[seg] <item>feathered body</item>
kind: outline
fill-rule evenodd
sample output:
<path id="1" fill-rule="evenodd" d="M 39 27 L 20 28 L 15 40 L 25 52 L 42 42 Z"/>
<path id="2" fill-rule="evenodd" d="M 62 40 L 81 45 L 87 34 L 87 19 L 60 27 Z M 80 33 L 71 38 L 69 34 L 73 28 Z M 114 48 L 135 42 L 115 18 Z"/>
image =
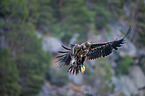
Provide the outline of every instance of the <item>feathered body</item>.
<path id="1" fill-rule="evenodd" d="M 84 62 L 87 60 L 90 60 L 102 57 L 104 57 L 112 53 L 112 50 L 117 50 L 124 42 L 124 40 L 128 35 L 131 31 L 131 27 L 129 27 L 129 28 L 126 35 L 121 39 L 107 42 L 99 43 L 91 43 L 87 42 L 80 44 L 82 45 L 76 44 L 71 44 L 70 48 L 68 48 L 62 45 L 63 48 L 67 50 L 68 51 L 59 51 L 59 53 L 63 53 L 64 54 L 59 56 L 55 57 L 60 59 L 57 61 L 61 64 L 59 65 L 70 65 L 70 69 L 69 67 L 68 72 L 72 73 L 77 75 L 79 72 L 84 72 L 85 68 L 84 66 Z"/>

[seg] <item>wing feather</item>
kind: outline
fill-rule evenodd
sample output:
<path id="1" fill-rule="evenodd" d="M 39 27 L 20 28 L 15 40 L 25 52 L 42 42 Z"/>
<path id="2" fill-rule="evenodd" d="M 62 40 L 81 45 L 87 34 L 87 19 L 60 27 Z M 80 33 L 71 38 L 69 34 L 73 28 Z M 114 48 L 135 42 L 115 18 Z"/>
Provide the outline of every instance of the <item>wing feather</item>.
<path id="1" fill-rule="evenodd" d="M 90 47 L 91 49 L 105 45 L 112 43 L 117 44 L 117 40 L 118 41 L 117 39 L 115 43 L 115 41 L 111 41 L 98 43 L 92 43 Z M 131 30 L 131 26 L 130 26 L 125 36 L 121 39 L 119 40 L 124 40 L 124 38 L 125 38 L 130 34 Z"/>
<path id="2" fill-rule="evenodd" d="M 128 30 L 126 35 L 121 39 L 113 41 L 101 43 L 98 43 L 94 44 L 96 43 L 91 44 L 90 49 L 90 51 L 86 54 L 88 55 L 86 55 L 88 60 L 93 59 L 94 59 L 107 56 L 107 55 L 111 54 L 113 49 L 116 50 L 123 45 L 121 44 L 124 44 L 124 38 L 128 36 L 131 31 L 131 25 Z"/>
<path id="3" fill-rule="evenodd" d="M 63 65 L 69 65 L 72 59 L 71 56 L 71 49 L 68 48 L 62 45 L 63 48 L 67 50 L 70 50 L 68 51 L 57 51 L 62 54 L 62 55 L 55 57 L 60 59 L 57 60 L 59 61 L 55 61 L 59 63 L 60 67 Z"/>
<path id="4" fill-rule="evenodd" d="M 87 59 L 94 59 L 104 57 L 110 54 L 111 54 L 113 49 L 117 50 L 119 46 L 120 47 L 122 43 L 123 45 L 123 40 L 121 39 L 122 40 L 115 41 L 111 43 L 109 43 L 105 45 L 95 48 L 97 49 L 91 50 L 89 51 L 86 56 L 87 56 Z"/>

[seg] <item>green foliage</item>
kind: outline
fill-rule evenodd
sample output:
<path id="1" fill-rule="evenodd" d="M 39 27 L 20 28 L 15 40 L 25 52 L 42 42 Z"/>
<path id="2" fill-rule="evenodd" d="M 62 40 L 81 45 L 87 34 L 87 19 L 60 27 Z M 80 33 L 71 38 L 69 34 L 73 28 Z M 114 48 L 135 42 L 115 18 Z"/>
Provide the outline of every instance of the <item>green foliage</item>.
<path id="1" fill-rule="evenodd" d="M 111 70 L 111 66 L 108 62 L 108 58 L 101 58 L 97 60 L 96 61 L 97 65 L 96 63 L 97 73 L 98 78 L 100 78 L 101 79 L 100 84 L 102 86 L 98 91 L 97 95 L 100 94 L 98 95 L 103 96 L 107 93 L 105 92 L 109 92 L 114 91 L 114 86 L 110 86 L 108 85 L 112 82 L 111 79 L 112 75 L 113 75 Z"/>
<path id="2" fill-rule="evenodd" d="M 0 14 L 4 17 L 9 19 L 13 19 L 12 18 L 17 20 L 18 19 L 24 22 L 25 21 L 27 20 L 28 21 L 32 23 L 36 23 L 37 19 L 39 15 L 37 11 L 38 11 L 38 4 L 37 0 L 1 0 L 0 3 L 0 10 L 1 10 Z M 16 20 L 15 22 L 17 22 Z"/>
<path id="3" fill-rule="evenodd" d="M 105 27 L 109 21 L 110 15 L 109 13 L 104 6 L 107 6 L 107 0 L 103 0 L 101 3 L 98 1 L 89 1 L 87 2 L 83 0 L 58 0 L 60 1 L 55 0 L 51 1 L 52 0 L 45 1 L 47 0 L 44 0 L 40 1 L 40 6 L 39 10 L 40 16 L 38 19 L 38 25 L 42 30 L 42 26 L 45 27 L 44 29 L 48 28 L 48 30 L 44 30 L 45 34 L 47 32 L 49 32 L 54 36 L 64 41 L 62 42 L 70 43 L 68 42 L 74 33 L 79 33 L 80 35 L 79 41 L 82 42 L 83 42 L 83 40 L 87 38 L 87 33 L 90 29 L 91 24 L 92 25 L 95 25 L 96 28 L 92 29 L 97 32 L 98 29 L 101 29 Z M 90 6 L 89 3 L 92 4 L 90 8 Z"/>
<path id="4" fill-rule="evenodd" d="M 56 18 L 54 18 L 53 12 L 55 11 L 53 7 L 51 6 L 53 6 L 50 1 L 52 0 L 42 0 L 40 1 L 39 2 L 39 7 L 38 11 L 40 15 L 39 16 L 37 23 L 37 24 L 39 27 L 43 26 L 48 27 L 52 27 L 53 23 L 56 22 Z"/>
<path id="5" fill-rule="evenodd" d="M 109 23 L 110 19 L 110 13 L 106 11 L 107 10 L 103 7 L 105 6 L 96 6 L 95 9 L 96 13 L 95 24 L 97 29 L 102 29 L 107 25 L 105 24 Z"/>
<path id="6" fill-rule="evenodd" d="M 101 58 L 96 61 L 100 64 L 96 64 L 99 65 L 96 67 L 100 67 L 98 69 L 98 75 L 100 75 L 104 77 L 106 81 L 107 79 L 110 83 L 111 77 L 113 75 L 111 71 L 111 65 L 108 64 L 108 58 Z"/>
<path id="7" fill-rule="evenodd" d="M 108 92 L 113 92 L 114 90 L 114 86 L 112 85 L 113 86 L 110 85 L 112 81 L 111 80 L 112 75 L 113 75 L 111 70 L 111 66 L 108 62 L 108 58 L 100 58 L 102 59 L 98 59 L 97 62 L 99 62 L 98 67 L 97 65 L 98 72 L 98 76 L 102 76 L 104 78 L 101 78 L 100 86 L 101 85 L 102 86 L 98 91 L 97 95 L 100 94 L 98 95 L 103 96 Z"/>
<path id="8" fill-rule="evenodd" d="M 101 87 L 98 87 L 97 94 L 98 95 L 103 96 L 108 92 L 114 91 L 114 86 L 109 86 L 109 85 L 111 82 L 111 78 L 113 74 L 112 74 L 111 70 L 111 66 L 112 65 L 108 64 L 108 59 L 106 58 L 101 58 L 97 59 L 95 63 L 97 63 L 93 66 L 93 70 L 90 70 L 90 67 L 86 65 L 86 70 L 84 74 L 85 78 L 86 81 L 87 79 L 87 84 L 88 82 L 90 86 L 91 84 L 93 85 L 97 77 L 98 83 L 98 85 L 96 85 Z"/>
<path id="9" fill-rule="evenodd" d="M 116 75 L 120 74 L 127 75 L 129 73 L 130 69 L 130 64 L 132 63 L 133 59 L 133 58 L 129 56 L 125 56 L 125 57 L 120 58 L 120 61 L 117 67 L 116 69 L 115 67 Z"/>
<path id="10" fill-rule="evenodd" d="M 11 53 L 13 53 L 14 61 L 15 62 L 10 65 L 10 67 L 13 66 L 17 67 L 10 70 L 3 70 L 10 75 L 9 71 L 10 71 L 12 75 L 10 76 L 12 80 L 14 80 L 14 84 L 10 86 L 12 90 L 13 93 L 9 92 L 8 88 L 6 88 L 4 92 L 6 93 L 6 91 L 13 96 L 16 96 L 20 94 L 21 96 L 36 95 L 41 89 L 42 84 L 43 84 L 45 72 L 50 69 L 49 68 L 51 59 L 51 55 L 43 51 L 41 46 L 41 39 L 38 38 L 35 32 L 35 24 L 39 15 L 38 12 L 39 4 L 37 0 L 1 0 L 0 3 L 0 10 L 1 8 L 0 14 L 2 17 L 7 19 L 7 22 L 4 22 L 4 24 L 0 24 L 1 27 L 7 29 L 5 33 L 6 38 L 6 42 L 8 46 Z M 19 85 L 17 83 L 14 77 L 11 77 L 13 74 L 17 74 L 17 80 L 19 77 Z M 11 62 L 7 56 L 6 58 L 7 62 Z M 16 89 L 20 85 L 23 89 Z M 7 82 L 1 81 L 1 83 L 9 84 Z M 15 91 L 17 91 L 18 90 L 17 94 L 13 95 Z M 5 79 L 10 81 L 9 78 L 5 78 Z M 5 66 L 8 64 L 4 63 L 3 65 Z M 17 70 L 15 73 L 15 69 Z M 17 85 L 14 87 L 13 85 Z"/>
<path id="11" fill-rule="evenodd" d="M 143 0 L 137 0 L 139 1 L 135 1 L 136 5 L 136 6 L 134 10 L 136 11 L 136 18 L 137 16 L 136 21 L 136 25 L 135 23 L 136 27 L 136 32 L 137 32 L 139 36 L 138 40 L 136 44 L 138 47 L 143 47 L 141 46 L 145 44 L 145 37 L 144 39 L 145 35 L 145 31 L 144 33 L 145 29 L 145 23 L 144 25 L 145 19 L 144 20 L 145 16 L 145 4 Z M 138 43 L 139 42 L 141 43 Z"/>
<path id="12" fill-rule="evenodd" d="M 1 10 L 0 14 L 6 17 L 13 15 L 13 16 L 17 17 L 21 16 L 19 17 L 25 18 L 29 15 L 28 14 L 29 11 L 27 7 L 27 1 L 25 0 L 1 0 L 0 3 L 0 10 Z"/>
<path id="13" fill-rule="evenodd" d="M 41 85 L 43 84 L 45 71 L 49 69 L 51 57 L 48 53 L 44 52 L 41 47 L 41 41 L 36 35 L 34 31 L 34 27 L 33 24 L 29 23 L 24 24 L 26 25 L 16 25 L 11 28 L 12 29 L 11 32 L 8 32 L 7 35 L 10 48 L 12 50 L 16 52 L 16 60 L 19 71 L 19 77 L 21 78 L 20 83 L 21 87 L 22 85 L 22 90 L 21 95 L 23 96 L 34 95 L 38 94 L 38 93 L 41 89 Z"/>
<path id="14" fill-rule="evenodd" d="M 8 51 L 9 50 L 4 49 L 2 51 L 1 49 L 0 56 L 0 96 L 19 96 L 21 88 L 20 87 L 18 83 L 18 77 L 19 73 L 17 67 L 17 65 L 13 58 Z"/>
<path id="15" fill-rule="evenodd" d="M 112 21 L 115 21 L 115 23 L 118 18 L 119 20 L 119 17 L 124 15 L 123 8 L 125 1 L 121 0 L 112 0 L 109 5 L 108 8 L 109 6 L 109 10 L 111 13 Z"/>
<path id="16" fill-rule="evenodd" d="M 39 4 L 38 0 L 27 0 L 27 5 L 26 8 L 28 8 L 29 11 L 28 18 L 26 18 L 26 20 L 32 23 L 37 23 L 38 18 L 40 14 L 38 10 L 38 9 L 43 6 L 38 6 L 40 5 Z M 26 0 L 25 0 L 25 1 L 26 1 Z"/>
<path id="17" fill-rule="evenodd" d="M 126 56 L 127 57 L 123 57 L 119 65 L 119 70 L 120 70 L 122 74 L 128 74 L 130 70 L 130 64 L 132 63 L 133 59 L 132 57 Z"/>
<path id="18" fill-rule="evenodd" d="M 59 26 L 58 29 L 60 30 L 56 31 L 56 29 L 55 31 L 59 37 L 58 33 L 59 34 L 62 34 L 60 35 L 62 39 L 63 40 L 68 41 L 73 34 L 75 33 L 79 33 L 81 35 L 80 40 L 84 40 L 82 39 L 86 38 L 85 35 L 89 29 L 90 24 L 94 21 L 95 12 L 94 14 L 94 12 L 89 10 L 87 5 L 86 5 L 84 0 L 69 0 L 69 2 L 64 2 L 64 5 L 61 7 L 60 11 L 62 15 L 61 14 L 62 19 L 60 21 L 59 25 L 57 24 Z M 52 28 L 54 29 L 56 28 Z M 69 38 L 66 38 L 67 37 Z"/>

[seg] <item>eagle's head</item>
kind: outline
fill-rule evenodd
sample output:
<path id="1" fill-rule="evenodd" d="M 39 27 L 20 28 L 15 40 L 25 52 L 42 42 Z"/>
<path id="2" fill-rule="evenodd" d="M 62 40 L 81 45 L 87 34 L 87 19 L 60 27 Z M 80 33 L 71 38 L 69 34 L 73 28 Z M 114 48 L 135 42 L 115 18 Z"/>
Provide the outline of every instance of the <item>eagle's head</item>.
<path id="1" fill-rule="evenodd" d="M 90 43 L 87 41 L 87 42 L 80 44 L 82 45 L 82 49 L 84 49 L 84 50 L 89 48 L 90 47 Z"/>

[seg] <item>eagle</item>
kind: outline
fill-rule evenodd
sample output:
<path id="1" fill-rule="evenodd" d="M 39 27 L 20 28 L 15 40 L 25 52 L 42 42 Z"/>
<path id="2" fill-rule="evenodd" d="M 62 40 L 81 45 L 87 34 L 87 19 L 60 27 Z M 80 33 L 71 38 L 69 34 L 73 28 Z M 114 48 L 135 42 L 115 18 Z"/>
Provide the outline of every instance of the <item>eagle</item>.
<path id="1" fill-rule="evenodd" d="M 88 60 L 92 60 L 103 57 L 107 56 L 111 54 L 113 50 L 116 50 L 124 44 L 124 39 L 130 34 L 131 30 L 131 26 L 130 26 L 125 36 L 122 38 L 118 40 L 111 41 L 98 43 L 92 43 L 88 42 L 88 41 L 83 43 L 79 45 L 80 44 L 70 44 L 70 48 L 66 47 L 63 44 L 62 47 L 67 51 L 58 51 L 58 53 L 62 54 L 56 57 L 57 59 L 58 57 L 58 61 L 57 61 L 60 65 L 60 66 L 64 65 L 68 65 L 70 66 L 68 70 L 66 71 L 77 75 L 78 74 L 80 73 L 78 72 L 82 72 L 82 74 L 85 70 L 84 62 Z"/>

